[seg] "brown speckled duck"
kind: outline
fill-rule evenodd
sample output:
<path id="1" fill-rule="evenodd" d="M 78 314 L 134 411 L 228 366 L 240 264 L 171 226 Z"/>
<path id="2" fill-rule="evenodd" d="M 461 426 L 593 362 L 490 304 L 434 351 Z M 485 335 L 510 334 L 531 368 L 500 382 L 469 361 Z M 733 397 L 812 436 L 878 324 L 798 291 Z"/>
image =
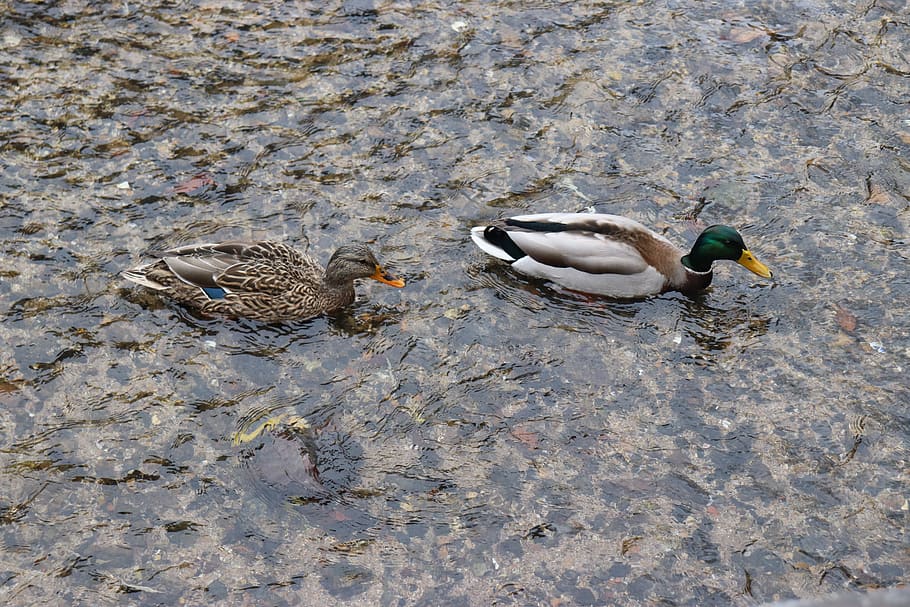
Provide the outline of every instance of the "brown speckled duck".
<path id="1" fill-rule="evenodd" d="M 692 292 L 706 288 L 711 282 L 713 261 L 731 259 L 761 277 L 770 278 L 773 273 L 746 248 L 740 233 L 727 225 L 711 225 L 701 233 L 688 254 L 662 236 L 633 220 L 615 215 L 592 213 L 546 213 L 507 218 L 472 229 L 471 236 L 476 245 L 486 253 L 508 262 L 519 272 L 548 280 L 574 290 L 619 298 L 639 298 L 670 291 Z"/>
<path id="2" fill-rule="evenodd" d="M 242 317 L 265 322 L 274 322 L 305 319 L 349 305 L 355 298 L 354 279 L 369 278 L 397 288 L 404 287 L 404 281 L 388 275 L 366 245 L 354 244 L 338 247 L 324 270 L 315 259 L 285 244 L 273 241 L 245 242 L 240 241 L 192 245 L 175 248 L 156 254 L 159 260 L 124 271 L 122 275 L 128 280 L 160 292 L 171 299 L 210 316 Z"/>

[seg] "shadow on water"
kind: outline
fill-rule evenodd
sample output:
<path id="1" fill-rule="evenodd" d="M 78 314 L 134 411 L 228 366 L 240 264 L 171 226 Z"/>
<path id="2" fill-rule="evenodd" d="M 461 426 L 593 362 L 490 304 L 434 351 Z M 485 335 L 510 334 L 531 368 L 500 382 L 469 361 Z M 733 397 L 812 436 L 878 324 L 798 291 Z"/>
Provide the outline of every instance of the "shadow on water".
<path id="1" fill-rule="evenodd" d="M 766 315 L 758 314 L 753 308 L 754 294 L 736 296 L 732 299 L 721 302 L 714 293 L 701 293 L 691 296 L 674 295 L 669 298 L 679 303 L 680 313 L 677 327 L 680 339 L 691 339 L 697 347 L 697 354 L 692 353 L 708 362 L 721 358 L 732 358 L 747 350 L 751 344 L 757 344 L 768 331 L 772 320 Z"/>
<path id="2" fill-rule="evenodd" d="M 341 541 L 349 541 L 376 527 L 378 522 L 373 516 L 358 507 L 357 496 L 358 469 L 362 464 L 363 453 L 350 436 L 333 428 L 331 419 L 323 419 L 317 427 L 304 416 L 294 413 L 308 397 L 303 396 L 290 403 L 273 404 L 250 410 L 240 421 L 230 440 L 237 450 L 235 460 L 242 474 L 241 488 L 250 488 L 252 494 L 272 511 L 271 518 L 302 517 L 308 524 Z M 256 509 L 250 504 L 251 512 Z"/>
<path id="3" fill-rule="evenodd" d="M 311 397 L 302 394 L 299 398 L 252 408 L 239 420 L 231 439 L 235 453 L 232 459 L 240 473 L 237 485 L 244 501 L 242 528 L 255 533 L 260 520 L 284 521 L 292 527 L 304 520 L 310 533 L 324 535 L 340 554 L 352 546 L 398 538 L 402 541 L 450 531 L 453 501 L 459 493 L 457 470 L 449 469 L 434 452 L 436 448 L 432 442 L 424 440 L 408 446 L 419 465 L 405 463 L 382 455 L 387 452 L 381 436 L 369 422 L 361 428 L 344 428 L 346 418 L 333 407 L 313 408 L 306 417 L 295 413 L 306 409 Z M 484 534 L 491 516 L 486 507 L 478 503 L 459 508 L 459 526 L 478 527 L 478 533 Z M 468 451 L 474 454 L 482 447 L 473 435 Z M 382 434 L 391 435 L 401 428 L 386 428 Z"/>

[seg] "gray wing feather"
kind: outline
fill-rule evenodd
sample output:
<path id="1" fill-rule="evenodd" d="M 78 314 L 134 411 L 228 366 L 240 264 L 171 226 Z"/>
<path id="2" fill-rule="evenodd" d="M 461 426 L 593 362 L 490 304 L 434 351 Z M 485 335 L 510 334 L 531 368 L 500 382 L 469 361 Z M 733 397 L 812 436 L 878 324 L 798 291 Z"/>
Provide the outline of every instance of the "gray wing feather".
<path id="1" fill-rule="evenodd" d="M 586 231 L 543 232 L 509 231 L 509 235 L 516 244 L 531 257 L 542 264 L 560 268 L 570 267 L 590 274 L 617 274 L 630 275 L 645 271 L 649 266 L 636 249 L 630 245 L 608 239 L 602 235 Z"/>
<path id="2" fill-rule="evenodd" d="M 205 288 L 224 288 L 216 282 L 216 277 L 224 271 L 231 267 L 235 263 L 227 263 L 217 258 L 183 257 L 164 257 L 164 261 L 176 277 L 188 284 Z"/>

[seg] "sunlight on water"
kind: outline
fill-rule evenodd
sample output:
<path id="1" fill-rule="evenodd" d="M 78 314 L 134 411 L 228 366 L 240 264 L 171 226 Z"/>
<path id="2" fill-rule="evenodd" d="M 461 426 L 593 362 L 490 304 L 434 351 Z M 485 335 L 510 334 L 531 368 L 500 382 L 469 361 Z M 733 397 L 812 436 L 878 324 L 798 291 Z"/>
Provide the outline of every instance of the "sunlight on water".
<path id="1" fill-rule="evenodd" d="M 901 2 L 720 3 L 591 2 L 143 4 L 9 2 L 0 25 L 0 64 L 5 76 L 0 123 L 0 333 L 0 595 L 6 605 L 117 604 L 596 605 L 726 605 L 892 587 L 906 582 L 907 357 L 907 156 L 910 134 L 906 113 L 908 20 Z M 684 248 L 710 223 L 734 225 L 775 278 L 760 280 L 730 263 L 717 264 L 711 289 L 697 294 L 670 293 L 640 301 L 611 301 L 524 276 L 472 246 L 469 228 L 517 214 L 591 209 L 635 218 Z M 354 305 L 307 321 L 277 324 L 203 316 L 123 280 L 120 274 L 158 251 L 188 243 L 275 238 L 308 252 L 324 264 L 343 243 L 366 242 L 388 270 L 406 280 L 404 290 L 360 280 Z"/>

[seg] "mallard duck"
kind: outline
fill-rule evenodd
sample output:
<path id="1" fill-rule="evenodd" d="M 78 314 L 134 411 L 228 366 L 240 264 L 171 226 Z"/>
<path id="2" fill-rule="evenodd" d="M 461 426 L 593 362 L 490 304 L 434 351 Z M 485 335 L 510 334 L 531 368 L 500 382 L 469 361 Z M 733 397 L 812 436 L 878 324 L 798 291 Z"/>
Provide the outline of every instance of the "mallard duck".
<path id="1" fill-rule="evenodd" d="M 688 255 L 662 236 L 633 220 L 615 215 L 592 213 L 547 213 L 512 217 L 472 229 L 471 236 L 476 245 L 488 254 L 508 262 L 519 272 L 548 280 L 574 290 L 620 298 L 640 298 L 672 290 L 691 292 L 706 288 L 711 282 L 713 261 L 733 260 L 763 278 L 771 278 L 772 272 L 756 259 L 746 247 L 740 234 L 730 226 L 714 225 L 702 231 Z"/>
<path id="2" fill-rule="evenodd" d="M 361 244 L 344 245 L 335 251 L 324 270 L 316 260 L 279 241 L 213 243 L 184 246 L 157 253 L 159 260 L 124 271 L 122 275 L 128 280 L 161 292 L 170 298 L 208 315 L 243 317 L 266 322 L 307 319 L 324 312 L 331 312 L 352 303 L 355 297 L 353 281 L 359 278 L 370 278 L 397 288 L 404 287 L 404 281 L 388 275 L 368 248 Z"/>

